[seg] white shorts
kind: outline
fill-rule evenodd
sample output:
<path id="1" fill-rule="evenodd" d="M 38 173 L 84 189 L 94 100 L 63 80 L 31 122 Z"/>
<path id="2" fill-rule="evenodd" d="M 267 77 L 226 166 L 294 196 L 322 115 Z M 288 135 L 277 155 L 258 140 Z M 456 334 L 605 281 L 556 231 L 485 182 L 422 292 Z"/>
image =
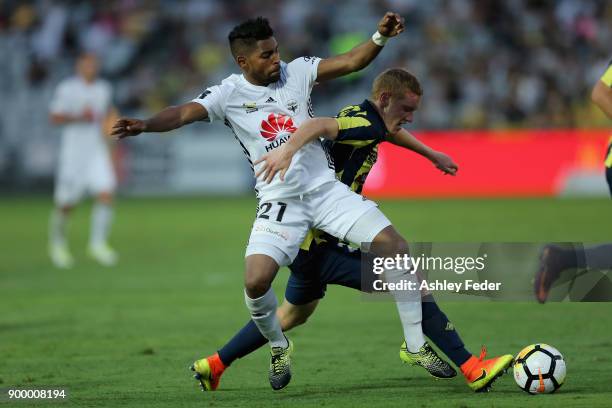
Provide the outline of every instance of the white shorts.
<path id="1" fill-rule="evenodd" d="M 337 181 L 328 183 L 302 196 L 260 202 L 247 247 L 246 255 L 261 254 L 270 256 L 281 266 L 289 265 L 298 254 L 299 248 L 309 229 L 316 228 L 324 231 L 340 239 L 347 239 L 358 245 L 364 242 L 370 242 L 382 229 L 392 224 L 377 207 L 377 204 L 352 191 L 343 183 Z M 360 228 L 351 228 L 355 225 Z"/>
<path id="2" fill-rule="evenodd" d="M 113 193 L 116 187 L 116 180 L 115 175 L 110 157 L 107 152 L 101 152 L 87 158 L 75 158 L 75 160 L 64 160 L 60 161 L 56 178 L 54 197 L 56 205 L 61 206 L 74 204 L 81 200 L 85 194 L 97 194 L 105 192 Z"/>

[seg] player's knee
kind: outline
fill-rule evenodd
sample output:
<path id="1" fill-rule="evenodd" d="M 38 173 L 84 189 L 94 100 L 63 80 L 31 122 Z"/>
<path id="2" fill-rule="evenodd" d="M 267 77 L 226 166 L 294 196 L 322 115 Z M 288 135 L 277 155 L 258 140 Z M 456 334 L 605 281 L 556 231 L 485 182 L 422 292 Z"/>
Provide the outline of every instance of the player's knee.
<path id="1" fill-rule="evenodd" d="M 377 237 L 377 240 L 373 244 L 372 248 L 372 252 L 384 256 L 393 256 L 397 254 L 407 254 L 409 251 L 409 247 L 407 241 L 397 233 L 391 233 L 381 237 Z"/>
<path id="2" fill-rule="evenodd" d="M 409 251 L 409 247 L 407 242 L 403 237 L 399 236 L 394 242 L 393 249 L 394 249 L 394 253 L 403 254 L 407 254 Z"/>
<path id="3" fill-rule="evenodd" d="M 265 295 L 270 288 L 270 282 L 258 275 L 251 274 L 245 277 L 245 289 L 247 294 L 250 298 L 255 299 Z"/>
<path id="4" fill-rule="evenodd" d="M 408 253 L 408 244 L 404 238 L 391 226 L 388 226 L 379 233 L 374 239 L 372 247 L 372 252 L 374 252 L 384 256 L 392 256 L 396 254 L 401 254 Z"/>
<path id="5" fill-rule="evenodd" d="M 253 299 L 263 296 L 270 288 L 273 280 L 278 270 L 278 266 L 272 258 L 265 256 L 250 255 L 246 258 L 245 289 L 248 296 Z"/>

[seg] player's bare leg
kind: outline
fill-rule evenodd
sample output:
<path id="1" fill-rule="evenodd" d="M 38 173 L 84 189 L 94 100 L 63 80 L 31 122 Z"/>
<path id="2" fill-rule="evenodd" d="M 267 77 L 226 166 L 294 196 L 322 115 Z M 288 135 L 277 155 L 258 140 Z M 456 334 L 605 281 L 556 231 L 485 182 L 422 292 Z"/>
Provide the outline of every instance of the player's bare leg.
<path id="1" fill-rule="evenodd" d="M 196 361 L 192 366 L 192 370 L 196 371 L 195 378 L 199 381 L 203 391 L 213 391 L 217 389 L 219 385 L 221 377 L 226 369 L 234 360 L 250 353 L 266 343 L 259 341 L 261 334 L 257 329 L 253 329 L 252 323 L 248 323 L 223 349 L 213 355 L 207 357 Z M 285 299 L 278 309 L 276 313 L 282 329 L 285 332 L 305 323 L 315 310 L 318 304 L 319 300 L 315 300 L 309 303 L 302 305 L 296 305 L 292 304 Z M 238 346 L 240 349 L 245 341 L 253 344 L 245 349 L 242 354 L 234 355 L 229 359 L 225 353 L 229 353 L 234 352 Z M 224 355 L 225 360 L 221 359 L 220 352 Z M 239 346 L 232 345 L 232 341 Z M 232 351 L 223 351 L 227 349 Z M 258 332 L 254 333 L 253 330 Z"/>
<path id="2" fill-rule="evenodd" d="M 53 263 L 57 268 L 66 269 L 71 268 L 74 264 L 74 260 L 69 250 L 68 242 L 66 236 L 66 231 L 69 218 L 74 206 L 72 205 L 63 205 L 53 209 L 50 219 L 49 228 L 49 254 Z"/>
<path id="3" fill-rule="evenodd" d="M 303 305 L 296 305 L 292 304 L 285 299 L 277 311 L 277 315 L 281 324 L 281 329 L 285 332 L 290 330 L 305 323 L 314 312 L 319 303 L 318 299 Z"/>
<path id="4" fill-rule="evenodd" d="M 116 264 L 118 260 L 118 254 L 108 245 L 108 237 L 113 216 L 113 192 L 100 192 L 97 197 L 92 210 L 90 236 L 88 251 L 89 255 L 101 264 L 105 266 L 112 266 Z"/>
<path id="5" fill-rule="evenodd" d="M 278 271 L 279 265 L 271 256 L 260 254 L 253 254 L 246 257 L 245 288 L 245 301 L 254 322 L 260 331 L 269 341 L 271 348 L 271 359 L 269 373 L 269 378 L 272 388 L 276 390 L 283 388 L 288 384 L 291 378 L 290 361 L 290 355 L 292 351 L 292 344 L 285 336 L 282 331 L 279 320 L 276 314 L 277 308 L 277 299 L 271 287 L 272 282 Z"/>
<path id="6" fill-rule="evenodd" d="M 426 342 L 422 327 L 422 316 L 421 293 L 419 289 L 403 291 L 391 291 L 395 299 L 403 329 L 405 339 L 400 349 L 400 357 L 403 362 L 424 367 L 431 375 L 437 378 L 451 378 L 456 376 L 456 372 L 446 361 L 439 357 L 433 348 Z M 377 234 L 372 243 L 371 252 L 378 256 L 393 258 L 409 254 L 408 244 L 393 226 L 389 225 Z M 416 273 L 399 269 L 390 269 L 385 271 L 385 277 L 389 283 L 404 280 L 415 282 L 418 288 L 419 281 Z"/>

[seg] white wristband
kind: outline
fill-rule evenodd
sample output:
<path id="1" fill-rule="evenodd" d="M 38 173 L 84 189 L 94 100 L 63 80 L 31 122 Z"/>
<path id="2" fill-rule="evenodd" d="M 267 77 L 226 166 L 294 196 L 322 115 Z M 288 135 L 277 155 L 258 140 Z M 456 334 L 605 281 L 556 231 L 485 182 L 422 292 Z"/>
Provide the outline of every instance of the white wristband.
<path id="1" fill-rule="evenodd" d="M 372 37 L 371 38 L 374 43 L 379 46 L 383 47 L 389 39 L 391 37 L 388 37 L 384 36 L 377 31 L 372 35 Z"/>

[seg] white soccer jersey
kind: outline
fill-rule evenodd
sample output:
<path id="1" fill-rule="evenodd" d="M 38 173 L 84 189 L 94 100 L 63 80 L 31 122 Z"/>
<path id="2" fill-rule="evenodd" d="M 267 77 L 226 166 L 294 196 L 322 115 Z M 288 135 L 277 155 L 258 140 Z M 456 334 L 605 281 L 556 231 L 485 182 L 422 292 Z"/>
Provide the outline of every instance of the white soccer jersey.
<path id="1" fill-rule="evenodd" d="M 232 75 L 222 81 L 221 85 L 209 87 L 197 98 L 193 100 L 206 108 L 210 121 L 221 120 L 230 128 L 239 142 L 251 165 L 265 154 L 285 143 L 300 124 L 311 116 L 310 95 L 317 76 L 317 68 L 321 58 L 313 57 L 301 57 L 287 64 L 281 61 L 281 71 L 280 80 L 267 86 L 259 86 L 251 84 L 241 75 Z M 265 200 L 296 196 L 315 189 L 325 183 L 335 180 L 333 165 L 328 158 L 319 140 L 305 146 L 296 153 L 283 181 L 277 175 L 270 184 L 257 179 L 255 189 L 258 198 Z M 252 170 L 256 173 L 262 163 Z"/>
<path id="2" fill-rule="evenodd" d="M 77 76 L 63 81 L 58 85 L 50 107 L 50 113 L 74 115 L 82 115 L 87 109 L 91 110 L 95 118 L 94 122 L 69 123 L 62 126 L 62 140 L 56 176 L 55 195 L 55 200 L 58 205 L 75 204 L 86 193 L 112 192 L 115 188 L 116 182 L 109 151 L 101 129 L 102 121 L 106 116 L 111 106 L 111 87 L 106 81 L 97 80 L 90 85 Z"/>
<path id="3" fill-rule="evenodd" d="M 108 149 L 101 130 L 101 125 L 110 108 L 112 94 L 111 87 L 106 81 L 98 79 L 92 83 L 87 83 L 79 77 L 73 77 L 64 80 L 58 86 L 51 102 L 50 109 L 51 113 L 74 115 L 81 115 L 88 109 L 92 111 L 96 119 L 94 122 L 76 122 L 63 125 L 60 161 L 69 160 L 82 160 L 87 161 L 90 156 Z"/>

